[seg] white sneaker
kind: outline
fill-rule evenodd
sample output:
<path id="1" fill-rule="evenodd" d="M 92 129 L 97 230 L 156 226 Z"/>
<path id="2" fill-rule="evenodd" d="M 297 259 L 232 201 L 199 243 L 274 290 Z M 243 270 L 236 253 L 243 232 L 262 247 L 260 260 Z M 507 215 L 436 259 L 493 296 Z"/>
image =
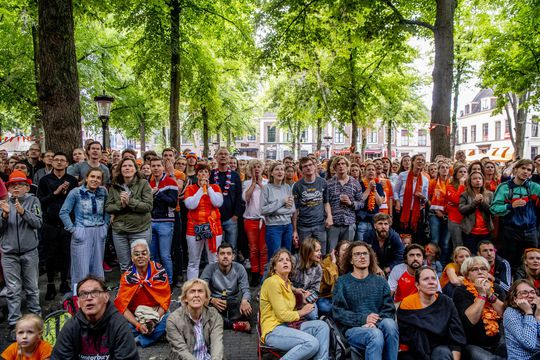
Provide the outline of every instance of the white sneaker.
<path id="1" fill-rule="evenodd" d="M 7 295 L 7 287 L 4 287 L 0 292 L 0 297 L 6 297 Z"/>

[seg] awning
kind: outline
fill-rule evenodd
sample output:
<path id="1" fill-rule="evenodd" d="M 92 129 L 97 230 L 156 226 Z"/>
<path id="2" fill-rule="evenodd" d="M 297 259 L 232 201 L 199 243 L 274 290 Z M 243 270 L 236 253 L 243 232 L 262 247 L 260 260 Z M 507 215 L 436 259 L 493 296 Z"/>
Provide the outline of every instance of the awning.
<path id="1" fill-rule="evenodd" d="M 346 155 L 350 154 L 350 148 L 344 148 L 346 149 L 333 150 L 332 153 L 334 155 Z"/>

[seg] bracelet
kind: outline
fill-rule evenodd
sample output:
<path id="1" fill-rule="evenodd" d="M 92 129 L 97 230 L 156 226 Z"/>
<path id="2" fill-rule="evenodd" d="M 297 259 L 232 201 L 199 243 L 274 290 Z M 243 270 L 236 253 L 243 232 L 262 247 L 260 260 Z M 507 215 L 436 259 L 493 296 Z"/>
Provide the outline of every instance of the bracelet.
<path id="1" fill-rule="evenodd" d="M 477 299 L 478 298 L 482 300 L 487 301 L 488 300 L 487 297 L 479 295 L 477 295 Z"/>
<path id="2" fill-rule="evenodd" d="M 494 303 L 499 299 L 494 295 L 496 294 L 492 294 L 488 299 L 489 303 L 493 304 Z"/>

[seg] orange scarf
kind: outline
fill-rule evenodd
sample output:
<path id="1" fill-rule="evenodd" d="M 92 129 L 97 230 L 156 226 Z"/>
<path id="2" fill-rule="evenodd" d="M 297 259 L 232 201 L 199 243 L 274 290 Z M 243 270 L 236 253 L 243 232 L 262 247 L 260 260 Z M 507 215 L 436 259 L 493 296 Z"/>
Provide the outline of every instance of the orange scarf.
<path id="1" fill-rule="evenodd" d="M 370 211 L 374 211 L 376 203 L 375 198 L 375 194 L 376 190 L 370 190 L 370 192 L 367 199 L 367 210 Z M 362 181 L 366 189 L 370 188 L 369 187 L 369 183 L 366 177 Z M 373 180 L 377 183 L 380 181 L 376 178 Z"/>
<path id="2" fill-rule="evenodd" d="M 422 191 L 423 181 L 422 173 L 419 174 L 417 178 L 416 185 L 413 190 L 413 182 L 415 177 L 411 169 L 408 173 L 403 200 L 400 220 L 402 228 L 409 228 L 410 223 L 410 229 L 414 232 L 416 232 L 419 221 L 421 214 L 421 207 L 419 199 L 415 199 L 413 206 L 413 197 L 415 193 Z"/>
<path id="3" fill-rule="evenodd" d="M 136 267 L 134 265 L 121 276 L 120 283 L 120 287 L 116 298 L 114 301 L 115 305 L 120 313 L 123 314 L 129 305 L 139 288 L 145 288 L 158 305 L 166 311 L 169 309 L 171 298 L 171 293 L 167 275 L 164 267 L 160 264 L 153 261 L 149 261 L 147 273 L 144 278 L 138 274 Z"/>
<path id="4" fill-rule="evenodd" d="M 482 311 L 482 319 L 487 336 L 496 336 L 499 332 L 499 325 L 498 321 L 502 317 L 494 310 L 493 305 L 486 301 L 484 307 Z M 467 290 L 476 298 L 479 295 L 473 283 L 467 279 L 464 279 L 463 283 Z M 493 293 L 493 286 L 491 290 Z"/>

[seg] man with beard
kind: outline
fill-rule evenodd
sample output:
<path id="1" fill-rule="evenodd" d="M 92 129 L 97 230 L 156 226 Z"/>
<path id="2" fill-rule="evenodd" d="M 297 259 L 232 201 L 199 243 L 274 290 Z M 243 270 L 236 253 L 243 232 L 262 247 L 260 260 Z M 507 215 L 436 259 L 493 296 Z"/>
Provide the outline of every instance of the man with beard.
<path id="1" fill-rule="evenodd" d="M 415 271 L 423 265 L 425 254 L 424 249 L 421 245 L 413 243 L 406 247 L 403 255 L 404 263 L 394 267 L 390 273 L 388 280 L 391 292 L 394 297 L 394 302 L 398 304 L 406 297 L 419 291 L 418 290 L 415 284 Z M 438 282 L 438 290 L 441 291 L 439 281 Z"/>
<path id="2" fill-rule="evenodd" d="M 379 213 L 374 216 L 374 229 L 371 230 L 364 235 L 364 241 L 371 245 L 377 256 L 379 268 L 383 269 L 387 276 L 395 266 L 403 262 L 403 254 L 404 248 L 399 235 L 395 230 L 391 229 L 392 219 L 388 214 Z"/>

